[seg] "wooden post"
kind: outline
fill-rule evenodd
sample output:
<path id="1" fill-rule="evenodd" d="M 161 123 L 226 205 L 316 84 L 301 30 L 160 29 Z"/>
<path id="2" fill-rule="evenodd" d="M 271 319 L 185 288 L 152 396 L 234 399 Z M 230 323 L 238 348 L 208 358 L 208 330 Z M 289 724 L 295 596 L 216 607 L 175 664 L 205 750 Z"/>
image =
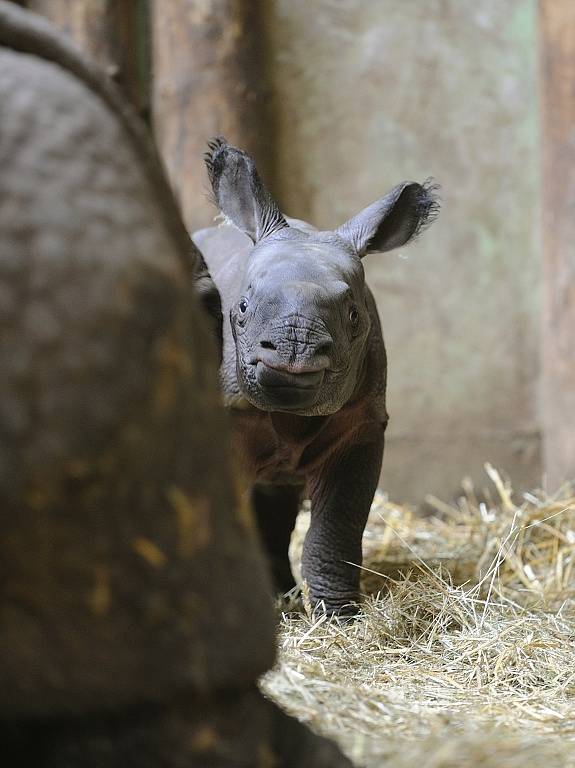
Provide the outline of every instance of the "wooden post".
<path id="1" fill-rule="evenodd" d="M 540 0 L 541 105 L 543 138 L 543 238 L 544 256 L 542 341 L 543 377 L 542 416 L 543 420 L 544 464 L 550 491 L 561 481 L 575 478 L 575 2 L 571 0 Z"/>
<path id="2" fill-rule="evenodd" d="M 26 0 L 25 4 L 28 9 L 43 15 L 73 39 L 80 49 L 99 65 L 107 75 L 116 81 L 142 117 L 148 119 L 148 83 L 149 79 L 147 27 L 147 0 Z"/>
<path id="3" fill-rule="evenodd" d="M 209 199 L 207 180 L 202 160 L 208 139 L 216 135 L 224 135 L 227 139 L 254 154 L 263 177 L 269 177 L 262 152 L 268 141 L 264 106 L 263 71 L 261 47 L 262 39 L 259 9 L 257 0 L 152 0 L 151 26 L 153 59 L 152 121 L 156 137 L 188 227 L 191 231 L 211 224 L 217 211 Z"/>

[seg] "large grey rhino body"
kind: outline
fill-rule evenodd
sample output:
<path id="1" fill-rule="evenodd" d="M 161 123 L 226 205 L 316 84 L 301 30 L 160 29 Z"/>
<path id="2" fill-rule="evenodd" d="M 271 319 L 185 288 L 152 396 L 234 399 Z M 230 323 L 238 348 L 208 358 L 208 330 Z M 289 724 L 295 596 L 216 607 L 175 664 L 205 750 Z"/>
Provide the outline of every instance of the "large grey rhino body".
<path id="1" fill-rule="evenodd" d="M 374 298 L 365 282 L 361 258 L 369 252 L 390 250 L 407 244 L 432 221 L 438 209 L 434 185 L 405 182 L 334 231 L 321 232 L 305 222 L 285 218 L 259 178 L 251 157 L 218 138 L 211 143 L 206 163 L 217 202 L 228 223 L 196 232 L 194 240 L 204 257 L 221 296 L 224 321 L 224 351 L 220 377 L 232 417 L 237 448 L 252 483 L 256 514 L 279 590 L 288 591 L 294 584 L 288 557 L 288 546 L 303 491 L 311 497 L 311 524 L 304 543 L 302 569 L 313 603 L 322 603 L 329 612 L 355 612 L 358 596 L 362 535 L 380 473 L 387 416 L 385 397 L 387 370 L 385 347 Z"/>
<path id="2" fill-rule="evenodd" d="M 0 0 L 0 549 L 0 743 L 6 764 L 44 767 L 215 766 L 258 765 L 264 754 L 278 766 L 348 765 L 332 746 L 285 718 L 257 693 L 254 681 L 274 660 L 274 625 L 265 570 L 247 511 L 238 503 L 230 467 L 228 426 L 217 391 L 217 356 L 206 319 L 198 307 L 197 288 L 213 307 L 215 292 L 195 248 L 191 245 L 148 137 L 102 76 L 43 20 Z"/>

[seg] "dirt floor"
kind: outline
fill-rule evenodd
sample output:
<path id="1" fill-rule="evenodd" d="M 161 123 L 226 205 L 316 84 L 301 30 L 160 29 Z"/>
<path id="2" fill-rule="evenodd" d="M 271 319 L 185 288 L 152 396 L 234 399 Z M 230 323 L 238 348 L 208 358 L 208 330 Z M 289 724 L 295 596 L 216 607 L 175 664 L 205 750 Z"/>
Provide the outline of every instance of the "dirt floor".
<path id="1" fill-rule="evenodd" d="M 556 768 L 575 765 L 575 491 L 566 487 L 551 499 L 537 492 L 515 499 L 510 487 L 492 467 L 487 467 L 492 492 L 479 502 L 470 486 L 456 507 L 428 498 L 437 514 L 421 518 L 411 510 L 376 496 L 364 541 L 364 591 L 367 596 L 359 619 L 348 625 L 306 613 L 283 613 L 281 624 L 278 665 L 260 682 L 266 695 L 319 732 L 336 740 L 357 766 L 405 768 Z M 302 512 L 292 546 L 292 560 L 297 567 L 308 515 Z"/>

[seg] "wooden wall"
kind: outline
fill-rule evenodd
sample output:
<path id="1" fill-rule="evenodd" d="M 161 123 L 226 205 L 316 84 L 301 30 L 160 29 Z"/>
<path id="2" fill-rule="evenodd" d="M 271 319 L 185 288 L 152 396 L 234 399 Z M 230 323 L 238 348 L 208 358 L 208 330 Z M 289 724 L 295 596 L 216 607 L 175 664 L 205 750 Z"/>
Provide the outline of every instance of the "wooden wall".
<path id="1" fill-rule="evenodd" d="M 205 171 L 202 159 L 209 139 L 220 134 L 255 155 L 265 174 L 268 142 L 263 56 L 263 40 L 258 3 L 254 0 L 179 0 L 168 2 L 154 0 L 151 5 L 151 32 L 153 63 L 152 92 L 152 114 L 154 131 L 182 208 L 187 226 L 192 231 L 206 225 L 217 213 L 208 193 Z"/>
<path id="2" fill-rule="evenodd" d="M 540 30 L 542 151 L 543 216 L 543 309 L 541 334 L 543 374 L 542 411 L 544 444 L 544 461 L 550 490 L 565 479 L 575 479 L 575 2 L 571 0 L 540 0 Z"/>
<path id="3" fill-rule="evenodd" d="M 74 40 L 80 48 L 102 67 L 105 72 L 121 86 L 129 99 L 144 119 L 148 119 L 148 91 L 150 70 L 147 39 L 148 9 L 146 0 L 24 0 L 20 4 L 45 16 Z"/>

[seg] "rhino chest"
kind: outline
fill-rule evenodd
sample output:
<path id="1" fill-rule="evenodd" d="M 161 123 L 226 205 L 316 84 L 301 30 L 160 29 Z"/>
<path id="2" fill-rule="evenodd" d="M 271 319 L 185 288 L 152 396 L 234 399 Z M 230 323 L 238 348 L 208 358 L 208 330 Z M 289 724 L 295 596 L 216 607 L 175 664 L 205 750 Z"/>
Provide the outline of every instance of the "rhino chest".
<path id="1" fill-rule="evenodd" d="M 329 417 L 292 417 L 286 414 L 270 414 L 255 410 L 248 412 L 232 412 L 233 433 L 235 449 L 252 480 L 275 482 L 282 482 L 303 480 L 327 459 L 333 447 L 333 441 L 327 433 Z"/>
<path id="2" fill-rule="evenodd" d="M 306 478 L 320 470 L 330 457 L 353 439 L 356 433 L 359 413 L 352 413 L 330 416 L 302 417 L 276 413 L 271 414 L 253 409 L 249 411 L 232 411 L 233 436 L 235 448 L 251 480 L 281 483 L 290 482 L 304 482 Z"/>

